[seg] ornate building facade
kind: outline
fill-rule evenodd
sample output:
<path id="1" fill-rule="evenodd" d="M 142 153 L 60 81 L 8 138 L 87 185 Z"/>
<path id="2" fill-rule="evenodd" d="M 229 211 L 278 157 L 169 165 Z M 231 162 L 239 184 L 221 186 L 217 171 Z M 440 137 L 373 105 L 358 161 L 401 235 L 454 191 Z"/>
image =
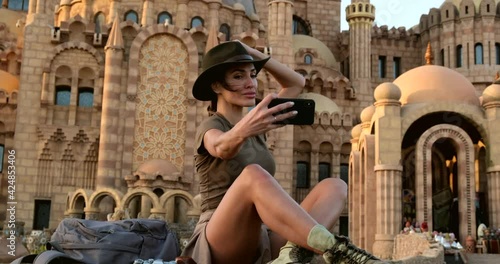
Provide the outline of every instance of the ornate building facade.
<path id="1" fill-rule="evenodd" d="M 500 23 L 494 21 L 500 14 L 498 0 L 447 0 L 440 7 L 423 14 L 419 23 L 410 29 L 373 25 L 376 7 L 367 0 L 354 0 L 342 11 L 340 1 L 272 0 L 1 0 L 0 17 L 0 151 L 3 162 L 0 168 L 0 219 L 5 219 L 8 196 L 8 150 L 16 150 L 16 219 L 25 222 L 27 229 L 54 228 L 64 216 L 103 220 L 115 210 L 127 210 L 132 217 L 160 217 L 174 223 L 187 223 L 198 214 L 198 180 L 195 176 L 193 140 L 197 125 L 207 116 L 207 105 L 192 98 L 191 88 L 198 74 L 205 49 L 215 37 L 219 42 L 237 39 L 268 53 L 306 77 L 306 86 L 301 97 L 316 100 L 316 122 L 310 126 L 285 127 L 269 133 L 267 142 L 277 161 L 276 178 L 290 195 L 300 202 L 316 183 L 327 177 L 340 177 L 349 183 L 349 204 L 334 231 L 351 235 L 356 244 L 385 257 L 394 237 L 402 227 L 403 216 L 433 223 L 433 196 L 449 191 L 453 194 L 459 190 L 460 238 L 475 234 L 474 199 L 477 193 L 491 225 L 499 225 L 497 151 L 495 145 L 497 88 L 488 88 L 500 66 Z M 260 96 L 276 91 L 279 85 L 264 70 L 258 78 Z M 428 42 L 437 66 L 423 66 Z M 346 12 L 350 30 L 340 31 L 340 14 Z M 416 198 L 414 204 L 403 202 L 403 191 L 412 192 Z"/>

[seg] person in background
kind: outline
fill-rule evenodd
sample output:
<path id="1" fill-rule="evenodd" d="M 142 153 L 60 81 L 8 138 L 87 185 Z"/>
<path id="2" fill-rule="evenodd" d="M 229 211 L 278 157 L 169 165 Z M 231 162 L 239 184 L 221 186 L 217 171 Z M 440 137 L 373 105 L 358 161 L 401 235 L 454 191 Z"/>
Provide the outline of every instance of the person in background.
<path id="1" fill-rule="evenodd" d="M 369 253 L 352 245 L 347 238 L 336 236 L 329 231 L 338 219 L 346 203 L 347 189 L 346 183 L 337 178 L 328 178 L 318 183 L 300 205 L 291 198 L 274 178 L 275 162 L 265 142 L 265 133 L 282 126 L 274 123 L 295 116 L 297 112 L 279 113 L 293 105 L 289 102 L 269 108 L 271 100 L 278 97 L 287 98 L 298 97 L 306 83 L 303 76 L 257 50 L 237 41 L 230 41 L 215 46 L 204 56 L 202 70 L 193 87 L 193 96 L 200 101 L 211 101 L 209 117 L 199 125 L 194 142 L 196 174 L 200 182 L 201 206 L 202 213 L 192 236 L 182 255 L 191 257 L 198 263 L 210 264 L 239 263 L 280 263 L 304 263 L 316 253 L 322 254 L 329 264 L 344 261 L 351 263 L 383 263 Z M 277 94 L 272 92 L 256 105 L 257 85 L 257 75 L 263 68 L 274 77 L 282 87 Z M 246 107 L 254 107 L 250 112 Z"/>

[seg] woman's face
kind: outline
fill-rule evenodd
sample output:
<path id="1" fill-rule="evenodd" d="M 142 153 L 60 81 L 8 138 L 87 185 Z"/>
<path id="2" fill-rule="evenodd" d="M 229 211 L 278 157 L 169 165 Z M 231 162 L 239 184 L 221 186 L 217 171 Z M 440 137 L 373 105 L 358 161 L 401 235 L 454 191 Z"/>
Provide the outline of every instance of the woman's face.
<path id="1" fill-rule="evenodd" d="M 257 80 L 256 78 L 257 74 L 253 63 L 247 63 L 243 64 L 237 64 L 227 69 L 224 76 L 225 84 L 216 85 L 215 92 L 219 94 L 219 100 L 221 98 L 227 102 L 236 106 L 247 107 L 255 105 L 255 101 L 257 90 Z"/>

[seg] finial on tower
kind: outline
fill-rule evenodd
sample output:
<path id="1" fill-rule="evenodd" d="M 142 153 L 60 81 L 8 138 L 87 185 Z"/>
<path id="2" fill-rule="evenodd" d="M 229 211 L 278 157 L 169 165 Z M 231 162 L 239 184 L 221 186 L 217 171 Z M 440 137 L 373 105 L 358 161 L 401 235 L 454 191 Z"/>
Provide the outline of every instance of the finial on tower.
<path id="1" fill-rule="evenodd" d="M 205 49 L 205 53 L 206 53 L 211 49 L 219 44 L 218 33 L 215 23 L 212 23 L 212 25 L 210 27 L 208 35 Z"/>
<path id="2" fill-rule="evenodd" d="M 114 49 L 124 49 L 124 45 L 122 33 L 120 26 L 120 20 L 118 16 L 115 16 L 112 26 L 105 48 L 105 50 L 109 48 Z"/>
<path id="3" fill-rule="evenodd" d="M 497 71 L 494 79 L 493 84 L 500 84 L 500 72 L 498 71 Z"/>
<path id="4" fill-rule="evenodd" d="M 429 40 L 427 47 L 426 54 L 425 52 L 426 65 L 432 65 L 433 60 L 432 49 L 430 41 Z"/>

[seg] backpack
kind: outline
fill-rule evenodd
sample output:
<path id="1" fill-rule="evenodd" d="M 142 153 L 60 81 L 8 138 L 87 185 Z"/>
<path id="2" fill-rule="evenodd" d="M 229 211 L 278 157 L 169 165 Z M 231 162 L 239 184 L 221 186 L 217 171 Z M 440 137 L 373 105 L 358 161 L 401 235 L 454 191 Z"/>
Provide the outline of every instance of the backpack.
<path id="1" fill-rule="evenodd" d="M 166 222 L 161 220 L 145 219 L 133 219 L 117 221 L 105 221 L 85 220 L 73 218 L 66 218 L 60 222 L 51 239 L 47 247 L 54 249 L 44 252 L 35 258 L 29 257 L 14 263 L 24 263 L 27 261 L 36 261 L 33 263 L 83 263 L 87 264 L 110 263 L 131 264 L 137 259 L 160 259 L 166 261 L 174 261 L 180 252 L 179 246 L 176 236 L 168 228 Z M 50 262 L 55 259 L 59 260 L 56 262 Z M 40 262 L 42 258 L 44 262 Z"/>

